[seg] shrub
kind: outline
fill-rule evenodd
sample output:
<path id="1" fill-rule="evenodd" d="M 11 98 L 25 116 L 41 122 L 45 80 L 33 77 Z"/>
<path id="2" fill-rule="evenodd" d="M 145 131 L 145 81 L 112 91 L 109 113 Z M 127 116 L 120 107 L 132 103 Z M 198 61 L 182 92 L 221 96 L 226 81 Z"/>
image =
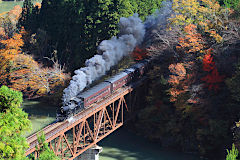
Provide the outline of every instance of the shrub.
<path id="1" fill-rule="evenodd" d="M 232 144 L 232 150 L 229 151 L 227 148 L 227 154 L 228 152 L 226 159 L 227 160 L 237 160 L 238 154 L 239 153 L 237 149 L 236 149 L 234 144 Z"/>

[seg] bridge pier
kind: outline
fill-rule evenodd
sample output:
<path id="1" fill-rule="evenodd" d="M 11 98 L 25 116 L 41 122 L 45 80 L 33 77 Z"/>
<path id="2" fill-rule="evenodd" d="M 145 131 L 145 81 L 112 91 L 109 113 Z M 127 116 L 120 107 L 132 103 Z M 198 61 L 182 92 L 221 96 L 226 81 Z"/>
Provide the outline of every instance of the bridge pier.
<path id="1" fill-rule="evenodd" d="M 96 145 L 96 146 L 93 147 L 89 149 L 80 155 L 76 158 L 73 160 L 99 160 L 99 153 L 101 153 L 103 149 L 102 148 L 102 147 Z"/>

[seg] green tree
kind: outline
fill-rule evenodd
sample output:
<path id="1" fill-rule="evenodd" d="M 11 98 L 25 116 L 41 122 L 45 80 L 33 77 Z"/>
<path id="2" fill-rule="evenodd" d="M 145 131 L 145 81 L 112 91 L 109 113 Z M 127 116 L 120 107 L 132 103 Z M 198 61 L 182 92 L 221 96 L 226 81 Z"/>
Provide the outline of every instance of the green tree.
<path id="1" fill-rule="evenodd" d="M 154 0 L 148 1 L 146 0 L 143 2 L 139 0 L 85 0 L 81 1 L 77 0 L 43 0 L 42 5 L 38 19 L 39 27 L 47 33 L 49 41 L 48 53 L 52 53 L 54 49 L 57 50 L 57 56 L 61 64 L 66 64 L 66 66 L 73 70 L 82 66 L 86 60 L 96 54 L 97 47 L 102 40 L 109 39 L 113 36 L 117 35 L 118 31 L 118 24 L 120 17 L 127 17 L 131 15 L 135 12 L 139 12 L 142 19 L 143 19 L 148 15 L 152 13 L 158 8 L 159 8 L 162 0 Z"/>
<path id="2" fill-rule="evenodd" d="M 127 0 L 113 0 L 114 8 L 115 12 L 116 10 L 118 14 L 118 18 L 117 22 L 118 22 L 120 17 L 130 17 L 128 16 L 135 14 L 133 13 L 137 13 L 136 10 L 137 12 L 137 7 L 138 7 L 134 0 L 133 1 Z"/>
<path id="3" fill-rule="evenodd" d="M 22 8 L 22 12 L 17 25 L 18 27 L 19 28 L 24 27 L 27 31 L 36 32 L 38 27 L 39 27 L 39 14 L 40 10 L 39 6 L 34 6 L 32 2 L 32 0 L 24 0 L 23 6 Z"/>
<path id="4" fill-rule="evenodd" d="M 23 4 L 21 16 L 20 15 L 18 26 L 20 29 L 22 26 L 27 30 L 29 30 L 30 25 L 31 21 L 32 12 L 33 8 L 33 4 L 31 0 L 25 0 Z"/>
<path id="5" fill-rule="evenodd" d="M 228 153 L 226 157 L 226 160 L 237 160 L 238 154 L 239 153 L 237 149 L 236 149 L 234 144 L 232 144 L 232 149 L 229 151 L 227 148 L 227 153 Z"/>
<path id="6" fill-rule="evenodd" d="M 156 10 L 161 8 L 161 4 L 162 0 L 135 0 L 131 1 L 132 6 L 134 6 L 133 9 L 134 7 L 134 11 L 136 14 L 137 12 L 143 21 L 148 15 L 150 15 L 156 11 Z"/>
<path id="7" fill-rule="evenodd" d="M 96 54 L 97 46 L 102 40 L 109 39 L 113 36 L 117 34 L 118 30 L 117 25 L 121 16 L 129 16 L 134 13 L 131 9 L 131 5 L 129 1 L 117 0 L 89 0 L 79 1 L 71 0 L 67 1 L 61 0 L 43 0 L 41 9 L 40 14 L 40 27 L 45 30 L 51 39 L 49 53 L 51 53 L 53 49 L 58 49 L 58 58 L 61 63 L 65 63 L 73 69 L 80 67 L 86 59 Z M 71 66 L 69 65 L 71 62 Z"/>
<path id="8" fill-rule="evenodd" d="M 21 136 L 27 131 L 31 129 L 31 124 L 29 120 L 28 121 L 28 116 L 20 107 L 21 104 L 23 100 L 22 97 L 22 93 L 17 91 L 12 90 L 5 86 L 0 87 L 0 141 L 0 159 L 6 159 L 10 160 L 14 159 L 19 160 L 26 159 L 25 154 L 25 150 L 27 149 L 28 145 L 25 137 Z"/>
<path id="9" fill-rule="evenodd" d="M 39 146 L 36 146 L 36 150 L 39 154 L 38 160 L 59 160 L 59 158 L 55 155 L 53 151 L 52 152 L 48 146 L 48 145 L 45 141 L 45 136 L 43 132 L 42 132 L 40 136 L 39 134 L 37 138 L 38 140 Z"/>
<path id="10" fill-rule="evenodd" d="M 223 0 L 223 4 L 224 2 L 225 7 L 230 8 L 237 9 L 238 6 L 240 2 L 239 0 Z"/>

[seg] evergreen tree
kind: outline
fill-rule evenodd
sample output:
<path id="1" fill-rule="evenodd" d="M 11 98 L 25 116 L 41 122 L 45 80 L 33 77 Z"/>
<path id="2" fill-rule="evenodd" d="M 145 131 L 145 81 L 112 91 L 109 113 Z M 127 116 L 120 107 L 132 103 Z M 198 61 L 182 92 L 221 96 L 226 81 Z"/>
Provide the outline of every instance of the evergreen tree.
<path id="1" fill-rule="evenodd" d="M 28 119 L 27 113 L 23 112 L 20 106 L 23 100 L 22 97 L 22 93 L 17 91 L 12 90 L 5 86 L 0 87 L 0 159 L 6 159 L 10 160 L 15 159 L 19 160 L 26 159 L 25 154 L 25 150 L 27 149 L 28 145 L 25 137 L 21 136 L 26 132 L 24 131 L 30 130 L 31 126 L 30 122 Z"/>
<path id="2" fill-rule="evenodd" d="M 22 12 L 20 17 L 18 21 L 17 27 L 20 29 L 22 27 L 26 28 L 24 29 L 26 30 L 32 32 L 30 33 L 35 33 L 39 27 L 39 16 L 40 8 L 38 6 L 34 6 L 32 2 L 32 0 L 24 0 L 23 6 L 22 8 Z"/>
<path id="3" fill-rule="evenodd" d="M 118 24 L 120 17 L 126 17 L 131 16 L 134 12 L 139 12 L 143 20 L 148 14 L 154 13 L 152 12 L 161 5 L 160 4 L 161 0 L 151 0 L 150 2 L 146 0 L 143 2 L 139 0 L 81 0 L 83 1 L 75 0 L 43 0 L 39 19 L 41 29 L 46 31 L 50 38 L 49 49 L 50 54 L 55 48 L 58 52 L 58 58 L 61 64 L 66 64 L 72 70 L 80 67 L 84 64 L 85 60 L 91 57 L 96 53 L 97 47 L 102 40 L 109 39 L 113 36 L 117 35 L 118 31 Z"/>
<path id="4" fill-rule="evenodd" d="M 55 47 L 50 48 L 50 54 L 53 49 L 58 49 L 58 59 L 62 64 L 67 62 L 74 69 L 80 67 L 86 59 L 96 54 L 97 46 L 102 40 L 109 39 L 113 36 L 117 34 L 118 31 L 117 26 L 119 19 L 122 15 L 127 16 L 131 15 L 134 11 L 130 10 L 131 5 L 128 1 L 118 0 L 89 0 L 79 1 L 71 0 L 67 1 L 59 0 L 43 0 L 40 15 L 41 29 L 46 30 L 51 39 L 51 43 L 50 45 Z"/>
<path id="5" fill-rule="evenodd" d="M 161 4 L 162 0 L 133 0 L 132 2 L 131 0 L 131 5 L 134 6 L 134 12 L 139 14 L 140 18 L 143 20 L 149 15 L 150 15 L 156 11 L 156 10 L 161 8 Z"/>
<path id="6" fill-rule="evenodd" d="M 137 7 L 138 7 L 136 3 L 135 2 L 134 4 L 135 0 L 132 1 L 128 0 L 113 0 L 114 6 L 115 7 L 114 10 L 117 11 L 118 15 L 118 21 L 119 19 L 119 18 L 124 17 L 128 17 L 132 15 L 134 14 L 132 13 L 137 13 L 136 10 L 137 12 Z"/>
<path id="7" fill-rule="evenodd" d="M 31 29 L 30 28 L 31 18 L 32 16 L 33 4 L 31 0 L 25 0 L 23 4 L 21 16 L 20 16 L 18 24 L 18 28 L 24 27 L 27 30 Z"/>
<path id="8" fill-rule="evenodd" d="M 39 146 L 36 146 L 36 150 L 39 154 L 38 160 L 59 160 L 59 158 L 55 155 L 53 151 L 52 152 L 48 146 L 48 143 L 45 142 L 45 138 L 46 139 L 44 134 L 42 131 L 41 135 L 37 135 L 39 136 L 37 137 Z M 32 159 L 35 159 L 33 156 Z"/>

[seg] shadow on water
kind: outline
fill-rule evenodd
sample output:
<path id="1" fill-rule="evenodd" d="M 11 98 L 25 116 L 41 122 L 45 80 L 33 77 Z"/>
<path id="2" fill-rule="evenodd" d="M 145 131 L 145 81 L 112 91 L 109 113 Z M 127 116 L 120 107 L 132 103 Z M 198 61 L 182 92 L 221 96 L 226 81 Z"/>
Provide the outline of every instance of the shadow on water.
<path id="1" fill-rule="evenodd" d="M 26 132 L 26 136 L 28 136 L 40 130 L 49 124 L 55 121 L 56 117 L 56 106 L 49 105 L 49 104 L 37 101 L 28 100 L 24 100 L 22 107 L 24 111 L 28 113 L 29 118 L 32 123 L 32 131 L 27 133 Z"/>
<path id="2" fill-rule="evenodd" d="M 178 152 L 164 150 L 159 144 L 152 142 L 148 141 L 147 139 L 143 138 L 140 136 L 136 136 L 135 134 L 128 131 L 124 128 L 121 128 L 113 133 L 108 137 L 102 140 L 98 145 L 103 147 L 103 151 L 100 155 L 100 160 L 200 160 L 199 156 L 197 155 L 189 154 Z"/>
<path id="3" fill-rule="evenodd" d="M 30 116 L 39 117 L 55 117 L 56 115 L 56 106 L 49 105 L 49 104 L 37 101 L 25 100 L 24 99 L 23 106 L 23 110 L 28 113 L 30 118 L 32 117 Z"/>

